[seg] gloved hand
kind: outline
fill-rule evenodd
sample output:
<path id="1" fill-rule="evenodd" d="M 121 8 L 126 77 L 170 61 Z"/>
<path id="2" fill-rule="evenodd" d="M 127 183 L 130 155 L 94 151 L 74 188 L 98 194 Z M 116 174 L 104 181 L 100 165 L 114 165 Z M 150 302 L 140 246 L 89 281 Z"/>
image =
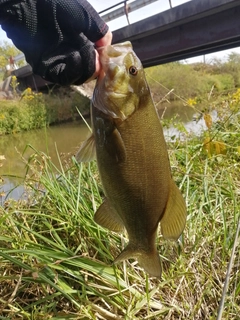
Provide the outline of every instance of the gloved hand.
<path id="1" fill-rule="evenodd" d="M 85 0 L 0 0 L 0 23 L 3 29 L 7 32 L 7 36 L 11 38 L 16 47 L 24 53 L 27 61 L 32 67 L 34 73 L 39 75 L 49 81 L 62 85 L 77 84 L 81 84 L 88 80 L 96 77 L 100 70 L 100 66 L 98 54 L 94 47 L 111 44 L 112 35 L 108 27 L 89 3 Z"/>

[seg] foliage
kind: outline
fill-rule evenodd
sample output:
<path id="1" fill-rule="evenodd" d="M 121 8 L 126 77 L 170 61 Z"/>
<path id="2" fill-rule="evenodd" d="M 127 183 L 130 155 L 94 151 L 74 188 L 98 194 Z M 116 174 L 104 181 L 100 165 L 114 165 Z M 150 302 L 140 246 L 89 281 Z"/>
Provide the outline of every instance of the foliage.
<path id="1" fill-rule="evenodd" d="M 212 97 L 214 98 L 220 95 L 227 95 L 228 93 L 233 91 L 240 86 L 240 55 L 234 52 L 229 55 L 228 59 L 224 62 L 218 59 L 214 59 L 208 63 L 204 63 L 186 64 L 177 62 L 151 67 L 146 69 L 147 78 L 155 101 L 159 101 L 165 98 L 169 100 L 178 100 L 186 97 L 191 98 L 197 97 L 202 100 L 208 99 L 209 92 L 212 92 Z"/>
<path id="2" fill-rule="evenodd" d="M 7 41 L 4 41 L 0 43 L 0 69 L 5 67 L 9 62 L 9 58 L 12 57 L 13 57 L 20 53 L 20 51 L 13 45 Z"/>
<path id="3" fill-rule="evenodd" d="M 75 120 L 79 115 L 76 108 L 80 110 L 83 115 L 88 115 L 90 111 L 90 100 L 76 91 L 71 89 L 71 87 L 67 87 L 65 88 L 61 88 L 50 90 L 49 93 L 44 95 L 44 99 L 47 109 L 47 115 L 48 123 L 50 124 L 62 122 L 64 121 Z"/>
<path id="4" fill-rule="evenodd" d="M 222 74 L 222 73 L 231 75 L 234 81 L 235 88 L 239 87 L 240 85 L 240 68 L 239 70 L 240 62 L 240 54 L 233 52 L 229 54 L 228 57 L 227 61 L 223 63 L 221 60 L 213 60 L 212 62 L 213 68 L 213 72 L 217 73 L 218 74 Z"/>
<path id="5" fill-rule="evenodd" d="M 5 73 L 6 67 L 9 63 L 9 58 L 12 57 L 13 57 L 21 53 L 16 47 L 9 42 L 7 41 L 2 41 L 4 42 L 0 42 L 0 70 L 2 70 L 2 77 L 4 77 Z M 20 65 L 22 64 L 20 63 L 19 63 Z"/>
<path id="6" fill-rule="evenodd" d="M 196 71 L 194 71 L 190 65 L 186 65 L 179 63 L 169 63 L 169 64 L 148 68 L 146 70 L 147 78 L 153 94 L 159 97 L 164 96 L 171 90 L 175 90 L 168 97 L 168 99 L 172 100 L 177 98 L 178 96 L 183 97 L 191 97 L 200 95 L 205 93 L 209 89 L 206 87 L 206 83 L 201 75 Z M 158 86 L 160 82 L 161 86 Z"/>
<path id="7" fill-rule="evenodd" d="M 30 88 L 22 97 L 20 101 L 15 100 L 7 102 L 7 106 L 5 101 L 0 101 L 0 135 L 4 134 L 15 133 L 21 131 L 33 129 L 41 128 L 47 125 L 46 120 L 46 108 L 41 93 L 33 93 Z"/>
<path id="8" fill-rule="evenodd" d="M 83 114 L 89 114 L 89 99 L 76 92 L 72 92 L 69 88 L 51 92 L 44 94 L 35 92 L 28 88 L 19 96 L 17 92 L 17 88 L 18 84 L 15 75 L 12 78 L 11 84 L 15 98 L 14 100 L 0 100 L 0 135 L 15 133 L 21 131 L 42 128 L 59 122 L 73 120 L 79 116 L 76 107 L 80 109 Z"/>
<path id="9" fill-rule="evenodd" d="M 169 153 L 173 176 L 185 197 L 188 209 L 187 225 L 179 243 L 170 243 L 158 236 L 158 247 L 163 263 L 162 280 L 150 279 L 134 261 L 126 261 L 115 266 L 110 264 L 127 241 L 125 233 L 120 235 L 106 230 L 95 224 L 93 214 L 102 201 L 103 192 L 95 162 L 88 164 L 77 164 L 73 157 L 65 164 L 59 159 L 59 165 L 54 165 L 48 156 L 32 148 L 32 156 L 25 160 L 28 169 L 26 175 L 26 196 L 22 200 L 16 201 L 7 200 L 2 208 L 0 219 L 0 316 L 9 319 L 126 319 L 130 320 L 145 319 L 216 319 L 231 254 L 235 259 L 229 270 L 229 285 L 224 297 L 223 319 L 238 319 L 240 312 L 240 250 L 233 251 L 233 245 L 239 219 L 240 143 L 239 117 L 240 89 L 215 105 L 218 115 L 217 121 L 211 118 L 211 109 L 203 112 L 207 130 L 198 135 L 189 134 L 183 126 L 178 126 L 186 137 L 168 141 Z M 219 143 L 225 147 L 224 152 L 218 152 L 222 148 L 216 148 L 209 152 L 205 146 L 212 142 Z"/>

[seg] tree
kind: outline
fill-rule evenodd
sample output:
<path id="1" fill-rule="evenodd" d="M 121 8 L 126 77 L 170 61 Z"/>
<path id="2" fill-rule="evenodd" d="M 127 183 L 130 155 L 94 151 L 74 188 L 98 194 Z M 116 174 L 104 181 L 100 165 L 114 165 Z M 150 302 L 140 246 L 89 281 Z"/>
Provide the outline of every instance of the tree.
<path id="1" fill-rule="evenodd" d="M 225 67 L 228 73 L 232 74 L 235 83 L 235 87 L 239 87 L 240 85 L 240 54 L 235 52 L 231 52 L 228 56 L 228 60 L 225 64 Z"/>
<path id="2" fill-rule="evenodd" d="M 9 63 L 9 61 L 10 57 L 14 57 L 22 52 L 19 50 L 13 45 L 7 41 L 2 41 L 4 42 L 0 42 L 0 69 L 4 71 L 5 71 L 6 67 Z"/>
<path id="3" fill-rule="evenodd" d="M 231 64 L 239 65 L 240 67 L 240 54 L 235 52 L 231 52 L 228 56 L 228 62 Z"/>

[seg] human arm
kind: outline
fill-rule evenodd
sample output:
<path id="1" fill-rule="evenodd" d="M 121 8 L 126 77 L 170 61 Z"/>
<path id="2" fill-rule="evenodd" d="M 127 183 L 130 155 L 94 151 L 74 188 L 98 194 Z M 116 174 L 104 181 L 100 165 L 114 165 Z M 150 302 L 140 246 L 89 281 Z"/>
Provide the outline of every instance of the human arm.
<path id="1" fill-rule="evenodd" d="M 97 75 L 100 67 L 99 63 L 98 54 L 94 47 L 94 42 L 97 47 L 100 43 L 111 44 L 111 33 L 108 27 L 89 3 L 85 0 L 0 0 L 0 23 L 8 36 L 19 49 L 24 52 L 26 59 L 33 69 L 33 72 L 40 75 L 47 80 L 56 83 L 63 85 L 67 85 L 72 83 L 79 84 L 84 82 L 88 79 Z"/>

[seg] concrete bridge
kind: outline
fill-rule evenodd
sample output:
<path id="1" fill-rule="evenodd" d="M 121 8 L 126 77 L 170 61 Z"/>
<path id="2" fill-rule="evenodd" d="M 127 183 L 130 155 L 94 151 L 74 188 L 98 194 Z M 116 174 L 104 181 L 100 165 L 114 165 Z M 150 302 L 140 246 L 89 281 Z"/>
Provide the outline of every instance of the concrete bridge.
<path id="1" fill-rule="evenodd" d="M 140 21 L 126 26 L 113 31 L 113 43 L 123 42 L 128 40 L 132 42 L 134 50 L 141 60 L 144 67 L 156 65 L 188 58 L 235 47 L 240 46 L 240 0 L 193 0 L 183 4 L 162 12 Z M 106 22 L 125 14 L 127 18 L 129 13 L 157 0 L 136 0 L 128 4 L 128 0 L 119 2 L 117 10 L 115 5 L 101 12 L 100 14 Z M 20 82 L 35 89 L 43 86 L 46 82 L 41 78 L 32 74 L 30 65 L 14 71 Z M 169 0 L 170 5 L 171 7 L 171 0 Z"/>

